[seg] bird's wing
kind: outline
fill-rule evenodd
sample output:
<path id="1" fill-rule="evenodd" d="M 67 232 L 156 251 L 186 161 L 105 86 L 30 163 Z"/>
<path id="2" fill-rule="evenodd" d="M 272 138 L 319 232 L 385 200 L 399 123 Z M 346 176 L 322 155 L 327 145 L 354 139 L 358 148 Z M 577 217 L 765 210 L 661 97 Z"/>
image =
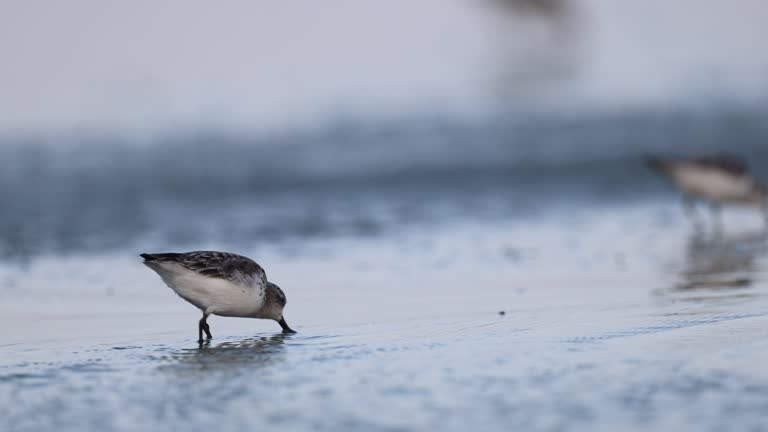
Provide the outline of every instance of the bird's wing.
<path id="1" fill-rule="evenodd" d="M 743 159 L 737 156 L 728 154 L 717 154 L 715 155 L 710 155 L 701 157 L 693 160 L 692 162 L 703 167 L 719 169 L 735 175 L 743 175 L 747 174 L 749 168 L 747 162 Z"/>
<path id="2" fill-rule="evenodd" d="M 208 277 L 225 279 L 232 281 L 260 280 L 263 284 L 267 283 L 265 271 L 261 266 L 249 258 L 232 253 L 212 251 L 196 251 L 184 253 L 145 253 L 141 255 L 145 262 L 170 263 L 176 263 L 187 269 Z"/>

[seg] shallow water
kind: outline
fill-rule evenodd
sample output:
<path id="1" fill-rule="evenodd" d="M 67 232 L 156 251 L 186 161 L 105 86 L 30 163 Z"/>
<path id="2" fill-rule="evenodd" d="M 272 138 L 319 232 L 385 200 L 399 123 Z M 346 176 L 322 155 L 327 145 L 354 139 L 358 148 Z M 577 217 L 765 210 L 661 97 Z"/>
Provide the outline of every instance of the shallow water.
<path id="1" fill-rule="evenodd" d="M 55 361 L 19 363 L 4 370 L 2 389 L 10 404 L 4 404 L 3 417 L 10 430 L 79 429 L 83 427 L 130 430 L 168 426 L 192 430 L 258 428 L 341 430 L 460 430 L 476 426 L 488 431 L 521 428 L 532 430 L 627 430 L 650 427 L 664 429 L 686 427 L 707 430 L 757 430 L 765 423 L 768 377 L 759 365 L 765 358 L 765 314 L 717 315 L 677 318 L 624 318 L 625 311 L 594 312 L 597 321 L 614 323 L 614 330 L 597 329 L 563 332 L 564 318 L 585 318 L 580 314 L 536 314 L 534 323 L 523 317 L 508 319 L 472 317 L 400 324 L 305 330 L 298 336 L 226 337 L 200 349 L 172 338 L 125 340 L 85 347 L 51 345 L 48 350 L 59 353 Z M 716 339 L 707 343 L 691 342 L 706 338 Z M 673 352 L 686 346 L 686 354 Z"/>
<path id="2" fill-rule="evenodd" d="M 758 217 L 744 210 L 726 213 L 729 229 L 722 233 L 693 233 L 672 200 L 628 206 L 575 207 L 553 216 L 507 221 L 470 221 L 407 229 L 385 236 L 345 236 L 308 240 L 299 247 L 263 247 L 245 252 L 257 258 L 288 294 L 287 320 L 300 333 L 283 336 L 275 323 L 231 318 L 212 318 L 213 341 L 200 347 L 195 343 L 197 312 L 174 296 L 130 251 L 31 259 L 22 268 L 13 263 L 2 270 L 6 283 L 0 313 L 0 324 L 7 332 L 0 349 L 0 429 L 12 431 L 65 430 L 233 430 L 254 429 L 354 431 L 365 430 L 677 430 L 764 430 L 768 420 L 768 303 L 766 239 Z"/>
<path id="3" fill-rule="evenodd" d="M 768 422 L 768 238 L 756 211 L 727 209 L 723 231 L 693 231 L 670 187 L 643 166 L 644 154 L 729 150 L 746 155 L 758 176 L 766 174 L 766 126 L 764 109 L 726 109 L 550 116 L 504 114 L 472 122 L 438 117 L 367 123 L 353 120 L 324 128 L 265 136 L 198 134 L 142 141 L 126 137 L 0 138 L 0 199 L 5 205 L 0 221 L 0 431 L 161 430 L 393 430 L 502 431 L 763 430 Z M 282 337 L 275 322 L 212 317 L 213 342 L 196 345 L 198 311 L 175 296 L 140 260 L 138 253 L 194 249 L 230 250 L 255 258 L 288 294 L 286 319 L 300 333 Z"/>

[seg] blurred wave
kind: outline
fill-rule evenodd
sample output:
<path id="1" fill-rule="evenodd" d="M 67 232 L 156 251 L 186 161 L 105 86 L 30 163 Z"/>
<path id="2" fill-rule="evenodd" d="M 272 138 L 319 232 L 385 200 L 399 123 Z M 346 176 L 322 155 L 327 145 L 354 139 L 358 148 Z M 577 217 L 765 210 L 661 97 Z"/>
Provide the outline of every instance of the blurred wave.
<path id="1" fill-rule="evenodd" d="M 675 110 L 608 114 L 563 115 L 511 114 L 473 120 L 440 117 L 379 120 L 350 119 L 325 127 L 261 136 L 210 131 L 141 139 L 122 136 L 4 137 L 0 143 L 0 198 L 5 205 L 0 220 L 0 253 L 5 256 L 32 255 L 43 252 L 118 247 L 137 240 L 182 246 L 198 244 L 202 238 L 230 242 L 341 234 L 371 235 L 394 226 L 425 222 L 433 224 L 453 218 L 512 217 L 557 206 L 620 200 L 627 201 L 672 192 L 641 165 L 642 156 L 648 152 L 689 153 L 724 150 L 747 156 L 758 175 L 768 173 L 768 110 L 735 109 Z"/>

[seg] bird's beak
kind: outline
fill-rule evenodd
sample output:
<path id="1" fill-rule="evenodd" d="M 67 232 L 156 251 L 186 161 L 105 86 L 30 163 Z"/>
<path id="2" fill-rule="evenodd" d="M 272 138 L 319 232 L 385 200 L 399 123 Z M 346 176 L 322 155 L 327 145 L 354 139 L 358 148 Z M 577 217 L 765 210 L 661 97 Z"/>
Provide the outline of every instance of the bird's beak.
<path id="1" fill-rule="evenodd" d="M 278 322 L 282 328 L 284 334 L 288 334 L 297 333 L 297 332 L 290 328 L 284 318 L 285 317 L 281 317 L 281 318 Z"/>

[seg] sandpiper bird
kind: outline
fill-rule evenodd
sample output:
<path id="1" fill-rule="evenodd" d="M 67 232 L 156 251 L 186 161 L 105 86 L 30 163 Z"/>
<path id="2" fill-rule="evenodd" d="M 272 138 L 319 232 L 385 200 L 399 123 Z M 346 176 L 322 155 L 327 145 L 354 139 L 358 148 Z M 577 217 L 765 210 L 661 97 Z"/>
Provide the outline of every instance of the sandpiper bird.
<path id="1" fill-rule="evenodd" d="M 207 320 L 209 315 L 271 319 L 277 321 L 283 329 L 283 333 L 295 333 L 284 320 L 283 311 L 287 301 L 284 292 L 276 285 L 267 281 L 265 272 L 261 266 L 249 258 L 231 253 L 211 251 L 195 251 L 184 253 L 147 253 L 141 254 L 144 264 L 159 274 L 163 281 L 182 298 L 200 309 L 203 314 L 198 326 L 199 343 L 203 341 L 203 331 L 208 339 L 212 338 Z"/>
<path id="2" fill-rule="evenodd" d="M 683 193 L 683 200 L 686 211 L 692 216 L 695 212 L 695 201 L 699 200 L 709 203 L 715 216 L 719 219 L 719 213 L 722 205 L 727 204 L 753 206 L 760 206 L 768 224 L 768 187 L 749 174 L 747 163 L 739 157 L 727 154 L 718 154 L 688 159 L 664 159 L 657 157 L 648 157 L 647 162 L 650 167 L 668 177 Z"/>

